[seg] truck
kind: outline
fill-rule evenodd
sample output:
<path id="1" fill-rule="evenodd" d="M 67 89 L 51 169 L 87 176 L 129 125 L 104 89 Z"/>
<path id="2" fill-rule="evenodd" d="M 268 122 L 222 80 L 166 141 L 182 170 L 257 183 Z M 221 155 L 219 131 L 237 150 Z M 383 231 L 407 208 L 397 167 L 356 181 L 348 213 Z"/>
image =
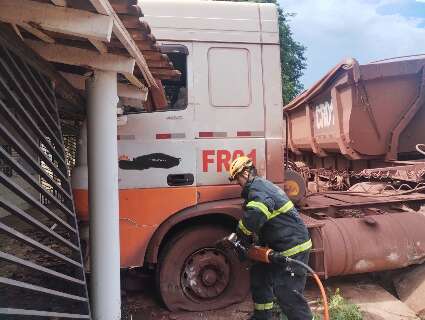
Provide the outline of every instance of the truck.
<path id="1" fill-rule="evenodd" d="M 417 55 L 411 57 L 387 59 L 360 65 L 356 59 L 349 58 L 340 62 L 315 84 L 284 107 L 288 122 L 287 153 L 292 162 L 304 164 L 317 179 L 325 181 L 334 189 L 346 189 L 365 178 L 376 181 L 393 177 L 405 182 L 420 182 L 423 178 L 423 154 L 418 147 L 425 142 L 425 131 L 420 128 L 425 119 L 425 80 L 424 76 L 425 56 Z M 406 174 L 407 170 L 411 173 L 410 177 Z M 390 173 L 387 167 L 392 167 Z M 400 174 L 404 171 L 404 177 Z"/>
<path id="2" fill-rule="evenodd" d="M 216 242 L 234 230 L 243 212 L 239 186 L 229 182 L 227 171 L 232 160 L 244 154 L 252 158 L 260 174 L 297 198 L 302 184 L 296 171 L 284 169 L 285 160 L 286 125 L 283 112 L 278 17 L 277 7 L 272 4 L 208 1 L 144 0 L 139 2 L 162 50 L 181 73 L 181 77 L 161 82 L 168 101 L 165 108 L 152 108 L 148 98 L 144 111 L 122 106 L 125 111 L 118 119 L 119 188 L 121 268 L 144 267 L 155 271 L 158 290 L 166 307 L 172 310 L 200 311 L 219 308 L 241 301 L 249 293 L 249 274 L 247 262 L 239 262 L 238 257 L 215 247 Z M 330 195 L 317 194 L 320 201 L 300 202 L 301 215 L 308 227 L 313 241 L 311 264 L 322 277 L 392 269 L 419 262 L 425 255 L 425 240 L 422 232 L 413 232 L 425 227 L 425 216 L 408 212 L 402 208 L 394 209 L 394 205 L 409 202 L 419 205 L 425 200 L 425 195 L 415 191 L 407 194 L 390 196 L 395 198 L 394 203 L 385 198 L 357 197 L 354 201 L 343 199 L 329 204 Z M 72 174 L 72 187 L 83 241 L 87 242 L 89 213 L 88 206 L 87 143 L 86 128 L 83 124 L 77 162 Z M 339 211 L 348 209 L 352 211 L 366 208 L 367 213 L 340 216 Z M 404 230 L 387 245 L 379 240 L 393 237 L 392 230 L 398 227 Z M 372 215 L 376 208 L 392 214 Z M 403 252 L 409 249 L 411 254 L 405 258 Z M 371 249 L 370 242 L 380 243 Z M 366 250 L 367 260 L 361 253 Z"/>
<path id="3" fill-rule="evenodd" d="M 276 5 L 206 1 L 141 1 L 140 6 L 162 49 L 182 74 L 179 80 L 164 81 L 164 89 L 169 99 L 169 107 L 153 112 L 141 112 L 125 114 L 118 119 L 119 184 L 121 260 L 121 268 L 141 266 L 156 267 L 159 291 L 166 306 L 170 309 L 200 310 L 218 308 L 240 300 L 247 295 L 249 289 L 248 272 L 236 258 L 214 248 L 214 243 L 232 231 L 241 213 L 239 196 L 241 187 L 229 183 L 227 173 L 231 160 L 245 154 L 253 159 L 260 174 L 278 184 L 282 184 L 283 133 L 279 35 Z M 88 185 L 85 129 L 83 125 L 78 163 L 72 174 L 73 193 L 83 235 L 88 219 Z"/>

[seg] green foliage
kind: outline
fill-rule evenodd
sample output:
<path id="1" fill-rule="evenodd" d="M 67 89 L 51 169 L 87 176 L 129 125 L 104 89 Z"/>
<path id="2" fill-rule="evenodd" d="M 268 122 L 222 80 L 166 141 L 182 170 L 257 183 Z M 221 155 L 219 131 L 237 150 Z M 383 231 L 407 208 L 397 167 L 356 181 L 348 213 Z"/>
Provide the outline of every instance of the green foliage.
<path id="1" fill-rule="evenodd" d="M 306 62 L 305 53 L 306 47 L 301 44 L 294 39 L 289 23 L 289 19 L 295 14 L 284 12 L 277 1 L 278 0 L 226 0 L 224 1 L 245 2 L 270 3 L 276 4 L 278 8 L 279 16 L 280 46 L 280 50 L 282 74 L 282 93 L 284 106 L 288 103 L 304 89 L 303 85 L 300 81 L 301 76 L 303 75 L 303 71 L 306 67 Z"/>
<path id="2" fill-rule="evenodd" d="M 329 302 L 329 310 L 330 320 L 362 320 L 363 318 L 359 308 L 357 305 L 347 302 L 340 293 L 340 289 L 336 289 L 334 293 L 330 295 Z M 322 314 L 315 314 L 313 319 L 322 319 Z"/>

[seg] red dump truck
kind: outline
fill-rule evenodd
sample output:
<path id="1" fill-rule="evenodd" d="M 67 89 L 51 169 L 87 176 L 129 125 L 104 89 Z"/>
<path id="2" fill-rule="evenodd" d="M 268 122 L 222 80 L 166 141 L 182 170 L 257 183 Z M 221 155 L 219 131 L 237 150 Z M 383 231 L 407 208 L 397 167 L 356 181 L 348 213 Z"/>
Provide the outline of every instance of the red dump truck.
<path id="1" fill-rule="evenodd" d="M 425 57 L 418 59 L 392 60 L 362 65 L 352 58 L 337 65 L 312 87 L 284 107 L 287 120 L 287 147 L 289 156 L 295 164 L 302 162 L 302 167 L 292 165 L 292 169 L 310 177 L 318 190 L 326 180 L 328 188 L 344 185 L 349 191 L 338 192 L 334 191 L 312 193 L 303 197 L 299 203 L 302 213 L 323 227 L 313 229 L 312 236 L 315 247 L 311 265 L 326 277 L 339 275 L 395 269 L 424 261 L 424 213 L 416 213 L 423 205 L 425 184 L 425 165 L 423 147 L 425 136 L 423 125 L 425 121 Z M 297 190 L 303 190 L 302 184 Z"/>
<path id="2" fill-rule="evenodd" d="M 425 142 L 425 131 L 423 127 L 425 120 L 425 77 L 424 72 L 425 56 L 421 59 L 392 60 L 362 65 L 353 59 L 341 62 L 312 87 L 289 103 L 284 109 L 288 117 L 288 148 L 294 161 L 302 161 L 307 167 L 331 171 L 348 172 L 356 172 L 358 178 L 363 169 L 415 165 L 415 163 L 398 163 L 399 160 L 416 160 L 424 156 L 415 147 Z M 379 170 L 368 170 L 363 174 L 376 175 Z M 420 175 L 413 178 L 419 182 Z M 402 167 L 412 169 L 416 167 Z"/>

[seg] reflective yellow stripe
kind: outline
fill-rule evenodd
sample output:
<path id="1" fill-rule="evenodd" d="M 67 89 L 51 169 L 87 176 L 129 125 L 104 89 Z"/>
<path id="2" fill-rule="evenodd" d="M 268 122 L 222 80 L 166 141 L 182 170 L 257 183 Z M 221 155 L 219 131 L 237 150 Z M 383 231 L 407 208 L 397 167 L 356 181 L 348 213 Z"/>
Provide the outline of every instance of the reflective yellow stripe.
<path id="1" fill-rule="evenodd" d="M 294 207 L 294 205 L 292 201 L 288 201 L 287 203 L 277 210 L 278 211 L 281 213 L 286 213 Z"/>
<path id="2" fill-rule="evenodd" d="M 268 209 L 267 206 L 260 202 L 254 201 L 250 201 L 247 205 L 247 207 L 251 207 L 259 209 L 267 218 L 268 220 L 271 214 Z"/>
<path id="3" fill-rule="evenodd" d="M 312 246 L 312 242 L 310 238 L 309 240 L 299 245 L 293 247 L 289 249 L 282 252 L 280 253 L 284 256 L 289 257 L 297 254 L 307 250 L 311 248 Z"/>
<path id="4" fill-rule="evenodd" d="M 274 210 L 272 214 L 268 209 L 267 206 L 260 202 L 254 201 L 250 201 L 246 206 L 248 207 L 255 208 L 259 209 L 267 218 L 267 220 L 269 220 L 277 216 L 282 213 L 286 213 L 294 207 L 294 205 L 291 200 L 287 202 L 287 203 L 277 210 Z"/>
<path id="5" fill-rule="evenodd" d="M 243 223 L 242 220 L 239 220 L 239 222 L 238 226 L 241 231 L 246 235 L 248 235 L 248 236 L 252 234 L 252 232 L 247 229 Z"/>
<path id="6" fill-rule="evenodd" d="M 292 209 L 293 207 L 294 209 L 294 203 L 293 205 L 292 201 L 288 201 L 287 203 L 277 210 L 273 211 L 274 212 L 270 215 L 269 219 L 271 219 L 282 213 L 286 213 Z"/>
<path id="7" fill-rule="evenodd" d="M 268 303 L 265 303 L 261 304 L 255 303 L 254 305 L 254 309 L 257 310 L 261 311 L 273 309 L 273 307 L 274 303 L 272 302 Z"/>

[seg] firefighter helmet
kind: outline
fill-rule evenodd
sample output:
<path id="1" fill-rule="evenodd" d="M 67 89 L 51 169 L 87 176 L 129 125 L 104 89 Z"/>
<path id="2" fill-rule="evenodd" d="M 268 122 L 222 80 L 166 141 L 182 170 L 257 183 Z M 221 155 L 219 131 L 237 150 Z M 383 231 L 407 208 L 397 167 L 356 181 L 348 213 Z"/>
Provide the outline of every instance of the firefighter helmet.
<path id="1" fill-rule="evenodd" d="M 237 158 L 231 163 L 229 173 L 229 180 L 231 181 L 235 180 L 236 176 L 240 173 L 244 171 L 246 169 L 253 167 L 253 163 L 251 159 L 245 156 L 242 156 Z"/>

